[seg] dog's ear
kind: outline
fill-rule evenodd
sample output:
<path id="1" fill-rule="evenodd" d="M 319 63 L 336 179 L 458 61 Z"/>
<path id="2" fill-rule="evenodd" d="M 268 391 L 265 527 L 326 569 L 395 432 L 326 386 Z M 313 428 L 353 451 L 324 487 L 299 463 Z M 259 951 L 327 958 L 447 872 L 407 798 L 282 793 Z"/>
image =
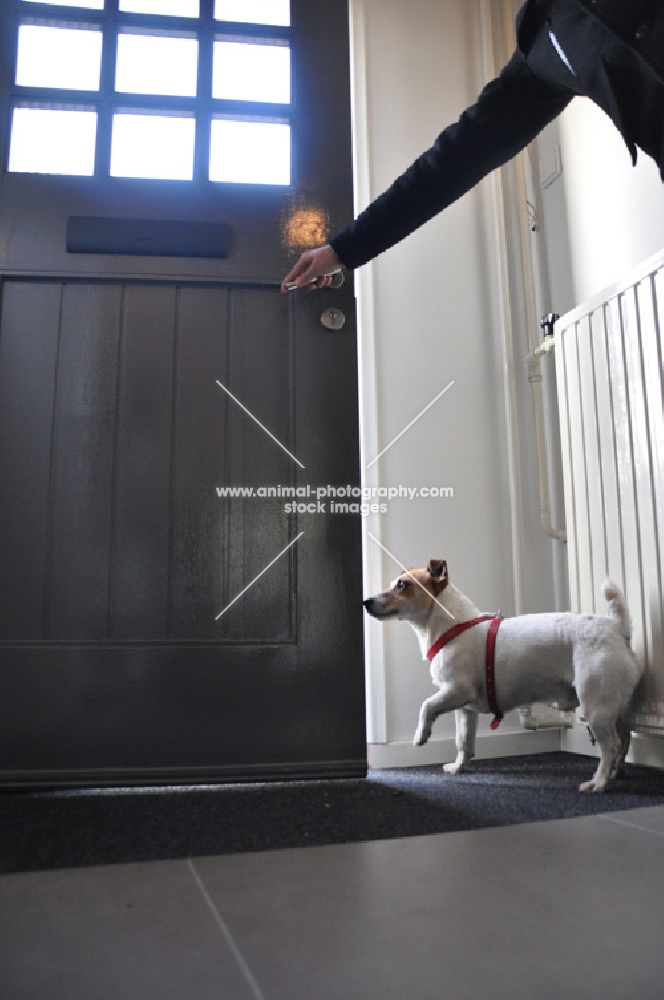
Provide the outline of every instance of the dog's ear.
<path id="1" fill-rule="evenodd" d="M 448 585 L 449 579 L 447 564 L 445 560 L 431 559 L 428 564 L 427 571 L 436 586 L 436 592 L 438 593 Z"/>

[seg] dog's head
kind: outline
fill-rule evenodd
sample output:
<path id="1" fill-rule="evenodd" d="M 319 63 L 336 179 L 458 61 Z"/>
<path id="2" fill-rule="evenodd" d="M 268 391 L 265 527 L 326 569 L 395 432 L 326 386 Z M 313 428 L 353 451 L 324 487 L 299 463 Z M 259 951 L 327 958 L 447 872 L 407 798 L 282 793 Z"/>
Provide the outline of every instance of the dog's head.
<path id="1" fill-rule="evenodd" d="M 449 577 L 446 560 L 431 559 L 425 569 L 405 569 L 391 585 L 389 589 L 364 601 L 364 606 L 369 614 L 378 619 L 395 618 L 410 621 L 417 621 L 425 618 L 429 615 L 434 601 L 449 583 Z"/>

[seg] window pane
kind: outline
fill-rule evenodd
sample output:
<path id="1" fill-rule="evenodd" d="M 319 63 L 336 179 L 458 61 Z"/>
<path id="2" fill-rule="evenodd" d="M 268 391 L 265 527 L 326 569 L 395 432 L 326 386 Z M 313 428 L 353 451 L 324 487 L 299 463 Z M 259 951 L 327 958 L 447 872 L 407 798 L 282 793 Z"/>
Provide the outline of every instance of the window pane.
<path id="1" fill-rule="evenodd" d="M 290 25 L 290 0 L 215 0 L 214 18 L 218 20 L 223 20 L 286 26 Z"/>
<path id="2" fill-rule="evenodd" d="M 116 90 L 124 92 L 165 95 L 196 96 L 198 44 L 195 38 L 178 36 L 159 35 L 129 32 L 121 32 L 118 37 L 116 76 Z"/>
<path id="3" fill-rule="evenodd" d="M 29 24 L 19 25 L 16 84 L 20 86 L 59 88 L 82 90 L 99 90 L 102 41 L 101 30 L 71 29 Z"/>
<path id="4" fill-rule="evenodd" d="M 213 68 L 213 98 L 280 103 L 290 103 L 290 48 L 286 45 L 219 40 L 214 43 Z"/>
<path id="5" fill-rule="evenodd" d="M 195 121 L 194 117 L 178 117 L 163 115 L 116 113 L 113 118 L 110 172 L 112 176 L 191 180 L 193 175 Z"/>
<path id="6" fill-rule="evenodd" d="M 214 119 L 211 124 L 210 181 L 286 185 L 290 184 L 290 126 L 284 123 Z"/>
<path id="7" fill-rule="evenodd" d="M 199 0 L 120 0 L 119 7 L 120 11 L 185 17 L 192 18 L 199 18 Z"/>
<path id="8" fill-rule="evenodd" d="M 92 176 L 94 170 L 97 112 L 32 108 L 15 108 L 13 112 L 8 171 Z"/>
<path id="9" fill-rule="evenodd" d="M 99 10 L 103 10 L 104 6 L 104 0 L 26 0 L 26 2 L 38 2 L 53 5 Z"/>

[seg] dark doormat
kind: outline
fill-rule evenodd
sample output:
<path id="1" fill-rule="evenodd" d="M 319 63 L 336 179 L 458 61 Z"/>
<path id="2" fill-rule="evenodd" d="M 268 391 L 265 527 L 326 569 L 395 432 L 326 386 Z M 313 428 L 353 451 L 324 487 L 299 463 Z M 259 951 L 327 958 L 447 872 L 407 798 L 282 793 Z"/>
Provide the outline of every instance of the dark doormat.
<path id="1" fill-rule="evenodd" d="M 578 783 L 589 778 L 598 762 L 592 758 L 559 752 L 474 762 L 467 773 L 454 777 L 446 776 L 438 766 L 370 771 L 366 779 L 301 781 L 261 784 L 50 791 L 0 792 L 0 869 L 3 873 L 201 856 L 415 836 L 573 817 L 664 804 L 664 770 L 633 766 L 602 795 L 579 794 Z"/>

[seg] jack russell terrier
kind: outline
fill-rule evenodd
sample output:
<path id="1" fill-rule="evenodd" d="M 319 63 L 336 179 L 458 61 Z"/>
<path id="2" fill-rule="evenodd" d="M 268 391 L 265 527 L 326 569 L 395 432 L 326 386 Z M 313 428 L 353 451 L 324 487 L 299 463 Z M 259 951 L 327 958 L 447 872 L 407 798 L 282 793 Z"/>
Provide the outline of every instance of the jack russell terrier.
<path id="1" fill-rule="evenodd" d="M 601 750 L 600 763 L 592 779 L 579 785 L 582 792 L 602 792 L 621 767 L 629 748 L 630 730 L 624 720 L 644 671 L 629 647 L 630 623 L 622 593 L 610 580 L 605 581 L 602 592 L 609 605 L 610 616 L 569 613 L 539 613 L 503 619 L 498 615 L 482 615 L 470 599 L 450 582 L 446 561 L 431 559 L 425 569 L 406 569 L 385 592 L 363 601 L 367 612 L 377 619 L 399 618 L 410 623 L 419 639 L 423 659 L 430 659 L 432 680 L 440 690 L 422 704 L 414 744 L 419 747 L 428 741 L 437 716 L 455 710 L 457 758 L 443 769 L 448 774 L 460 773 L 474 756 L 478 712 L 492 712 L 494 729 L 506 712 L 535 703 L 549 703 L 566 712 L 579 706 Z"/>

